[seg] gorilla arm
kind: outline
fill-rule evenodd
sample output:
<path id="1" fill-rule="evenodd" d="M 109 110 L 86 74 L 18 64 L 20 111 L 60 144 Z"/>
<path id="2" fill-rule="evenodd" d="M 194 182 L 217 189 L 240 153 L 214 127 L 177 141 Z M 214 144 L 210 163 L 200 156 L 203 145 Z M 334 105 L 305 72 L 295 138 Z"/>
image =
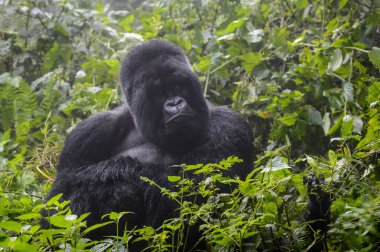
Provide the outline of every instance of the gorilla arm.
<path id="1" fill-rule="evenodd" d="M 88 191 L 85 187 L 94 184 L 107 182 L 110 179 L 114 180 L 122 177 L 123 171 L 123 166 L 116 165 L 115 160 L 111 159 L 116 147 L 134 130 L 134 125 L 132 115 L 130 114 L 128 106 L 124 105 L 114 110 L 103 112 L 97 114 L 79 123 L 68 136 L 61 154 L 57 171 L 57 177 L 47 197 L 48 199 L 59 193 L 64 193 L 65 196 L 71 195 L 70 200 L 80 194 L 74 192 L 76 187 L 83 187 L 83 191 Z M 125 167 L 134 166 L 138 166 L 133 160 L 125 160 L 131 164 L 125 164 Z M 76 207 L 84 206 L 86 202 L 75 201 Z M 82 213 L 86 211 L 82 209 L 78 212 Z M 83 192 L 81 196 L 85 195 Z"/>
<path id="2" fill-rule="evenodd" d="M 71 169 L 108 159 L 110 158 L 116 147 L 129 133 L 134 127 L 133 119 L 128 107 L 125 105 L 114 110 L 100 113 L 81 122 L 77 126 L 68 136 L 61 154 L 58 171 L 69 168 Z"/>
<path id="3" fill-rule="evenodd" d="M 116 147 L 134 131 L 134 122 L 126 105 L 115 110 L 100 113 L 79 123 L 75 129 L 71 132 L 66 141 L 61 155 L 56 178 L 46 198 L 47 200 L 60 193 L 64 193 L 61 200 L 70 200 L 70 206 L 74 214 L 92 213 L 86 220 L 89 226 L 100 222 L 102 215 L 113 211 L 126 211 L 134 213 L 131 218 L 123 219 L 123 223 L 128 219 L 128 225 L 134 226 L 144 218 L 143 198 L 140 179 L 141 167 L 139 163 L 130 158 L 112 158 Z M 89 238 L 100 238 L 105 235 L 114 233 L 115 226 L 108 226 L 90 233 Z M 53 214 L 54 210 L 41 213 L 45 216 Z M 47 222 L 42 224 L 46 226 Z"/>

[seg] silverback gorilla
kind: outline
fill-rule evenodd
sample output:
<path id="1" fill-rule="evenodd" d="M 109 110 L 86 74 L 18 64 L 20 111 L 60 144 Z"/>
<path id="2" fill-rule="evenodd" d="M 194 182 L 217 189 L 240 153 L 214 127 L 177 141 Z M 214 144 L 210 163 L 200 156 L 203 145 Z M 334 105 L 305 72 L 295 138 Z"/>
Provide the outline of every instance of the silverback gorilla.
<path id="1" fill-rule="evenodd" d="M 123 91 L 128 103 L 114 110 L 100 113 L 81 122 L 68 136 L 60 157 L 56 179 L 46 199 L 63 192 L 63 200 L 70 200 L 70 206 L 74 214 L 91 213 L 87 220 L 88 225 L 99 223 L 103 215 L 113 211 L 119 212 L 123 211 L 134 212 L 126 217 L 121 225 L 127 224 L 129 229 L 146 225 L 157 227 L 161 225 L 164 220 L 175 216 L 176 205 L 168 199 L 160 194 L 159 190 L 141 181 L 140 176 L 145 176 L 166 187 L 171 187 L 166 177 L 174 171 L 166 167 L 176 164 L 216 163 L 229 156 L 234 155 L 242 158 L 245 162 L 231 169 L 231 176 L 245 177 L 250 171 L 253 152 L 252 142 L 253 138 L 251 128 L 245 119 L 226 107 L 215 107 L 206 101 L 202 93 L 201 85 L 182 50 L 168 42 L 153 40 L 134 47 L 127 55 L 122 64 L 120 77 Z M 101 238 L 107 235 L 114 235 L 116 230 L 113 225 L 90 233 L 90 238 Z M 194 245 L 199 239 L 199 231 L 194 231 L 189 238 L 188 243 Z"/>
<path id="2" fill-rule="evenodd" d="M 60 157 L 56 179 L 46 199 L 48 199 L 59 193 L 63 193 L 63 200 L 70 200 L 70 206 L 74 214 L 91 213 L 87 220 L 88 225 L 99 223 L 103 215 L 113 211 L 120 212 L 125 211 L 134 213 L 126 216 L 121 222 L 122 228 L 127 223 L 129 229 L 146 225 L 157 227 L 161 225 L 165 219 L 175 217 L 176 204 L 160 194 L 159 190 L 141 181 L 140 176 L 148 177 L 164 187 L 171 188 L 166 177 L 174 172 L 168 166 L 176 164 L 214 163 L 233 155 L 243 158 L 244 162 L 231 169 L 228 175 L 243 178 L 251 171 L 252 159 L 254 152 L 252 144 L 253 138 L 251 128 L 245 119 L 226 107 L 216 107 L 207 102 L 203 96 L 200 82 L 192 70 L 188 60 L 182 50 L 168 42 L 153 40 L 134 47 L 127 55 L 121 66 L 120 78 L 123 91 L 127 99 L 127 104 L 110 111 L 99 113 L 79 123 L 67 138 Z M 115 226 L 106 226 L 90 233 L 90 238 L 98 239 L 108 235 L 114 235 L 116 230 Z M 189 250 L 202 236 L 194 226 L 188 238 Z M 138 244 L 130 244 L 131 251 L 139 251 Z M 319 218 L 319 210 L 315 210 L 313 218 Z M 198 249 L 205 248 L 200 245 Z"/>

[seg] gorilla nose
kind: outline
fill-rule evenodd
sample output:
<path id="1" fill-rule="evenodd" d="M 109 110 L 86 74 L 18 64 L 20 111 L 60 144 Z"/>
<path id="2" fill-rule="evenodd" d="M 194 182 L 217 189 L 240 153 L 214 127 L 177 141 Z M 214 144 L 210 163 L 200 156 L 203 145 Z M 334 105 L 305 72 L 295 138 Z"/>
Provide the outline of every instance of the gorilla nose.
<path id="1" fill-rule="evenodd" d="M 173 114 L 178 113 L 186 104 L 185 100 L 183 98 L 179 97 L 175 97 L 165 102 L 164 107 L 165 111 L 166 111 Z"/>

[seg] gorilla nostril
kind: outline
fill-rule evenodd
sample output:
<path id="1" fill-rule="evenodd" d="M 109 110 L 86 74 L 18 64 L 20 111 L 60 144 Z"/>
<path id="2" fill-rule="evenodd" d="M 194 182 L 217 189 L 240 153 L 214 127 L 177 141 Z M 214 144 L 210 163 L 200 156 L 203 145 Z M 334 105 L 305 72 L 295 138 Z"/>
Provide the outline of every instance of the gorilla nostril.
<path id="1" fill-rule="evenodd" d="M 170 101 L 169 102 L 171 106 L 177 106 L 184 102 L 183 98 L 177 97 L 176 97 Z"/>
<path id="2" fill-rule="evenodd" d="M 180 98 L 179 97 L 176 101 L 175 106 L 179 108 L 182 108 L 183 107 L 185 103 L 184 99 Z"/>
<path id="3" fill-rule="evenodd" d="M 183 98 L 179 97 L 175 97 L 165 102 L 164 107 L 165 111 L 172 113 L 176 113 L 179 110 L 184 107 L 185 103 L 185 100 Z"/>

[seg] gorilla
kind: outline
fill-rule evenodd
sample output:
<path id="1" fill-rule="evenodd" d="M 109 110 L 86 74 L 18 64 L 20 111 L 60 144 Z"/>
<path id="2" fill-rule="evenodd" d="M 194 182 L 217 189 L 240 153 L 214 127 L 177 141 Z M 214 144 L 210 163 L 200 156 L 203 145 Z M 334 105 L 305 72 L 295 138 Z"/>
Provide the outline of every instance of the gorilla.
<path id="1" fill-rule="evenodd" d="M 243 179 L 251 172 L 254 154 L 252 130 L 246 119 L 224 106 L 214 106 L 203 97 L 201 83 L 191 67 L 187 58 L 182 50 L 170 43 L 159 40 L 153 40 L 141 44 L 131 49 L 122 63 L 120 77 L 123 92 L 126 97 L 127 103 L 113 110 L 99 113 L 79 123 L 68 136 L 61 154 L 57 171 L 57 175 L 47 199 L 62 193 L 62 200 L 69 200 L 72 212 L 76 214 L 91 213 L 87 219 L 87 226 L 101 222 L 102 215 L 112 212 L 131 212 L 120 221 L 121 229 L 126 225 L 129 230 L 149 225 L 157 228 L 167 219 L 175 217 L 178 205 L 161 194 L 160 190 L 142 181 L 139 177 L 144 176 L 169 189 L 174 189 L 167 176 L 181 173 L 171 166 L 179 164 L 217 163 L 228 156 L 237 156 L 244 160 L 228 171 L 226 175 Z M 320 206 L 316 199 L 321 197 L 312 196 L 303 219 L 308 220 L 323 219 L 330 204 Z M 88 233 L 89 238 L 99 239 L 116 233 L 116 226 L 108 225 Z M 197 227 L 190 227 L 185 251 L 189 251 L 202 237 Z M 131 251 L 140 251 L 144 245 L 133 243 L 129 247 Z M 197 249 L 205 249 L 205 243 L 200 243 Z"/>
<path id="2" fill-rule="evenodd" d="M 250 167 L 253 161 L 253 136 L 251 128 L 246 119 L 226 107 L 214 106 L 203 97 L 201 83 L 191 67 L 187 58 L 181 49 L 167 42 L 157 40 L 153 40 L 134 47 L 127 55 L 121 66 L 120 77 L 123 92 L 127 98 L 127 103 L 113 110 L 99 113 L 79 123 L 66 139 L 60 158 L 56 178 L 48 195 L 48 199 L 62 192 L 62 200 L 70 200 L 70 209 L 76 214 L 91 213 L 86 220 L 88 225 L 99 223 L 103 215 L 112 211 L 119 212 L 132 212 L 120 221 L 122 229 L 126 225 L 130 229 L 147 225 L 159 227 L 165 220 L 176 216 L 175 210 L 178 206 L 161 194 L 159 190 L 142 181 L 139 177 L 144 176 L 167 188 L 172 186 L 166 177 L 181 172 L 169 167 L 178 164 L 218 163 L 223 159 L 232 155 L 240 157 L 244 162 L 238 164 L 225 175 L 237 176 L 243 179 L 251 171 Z M 101 229 L 96 229 L 88 235 L 95 240 L 116 233 L 116 226 L 108 225 Z M 199 241 L 201 235 L 193 227 L 187 243 L 192 247 Z M 131 250 L 138 251 L 138 247 Z"/>

